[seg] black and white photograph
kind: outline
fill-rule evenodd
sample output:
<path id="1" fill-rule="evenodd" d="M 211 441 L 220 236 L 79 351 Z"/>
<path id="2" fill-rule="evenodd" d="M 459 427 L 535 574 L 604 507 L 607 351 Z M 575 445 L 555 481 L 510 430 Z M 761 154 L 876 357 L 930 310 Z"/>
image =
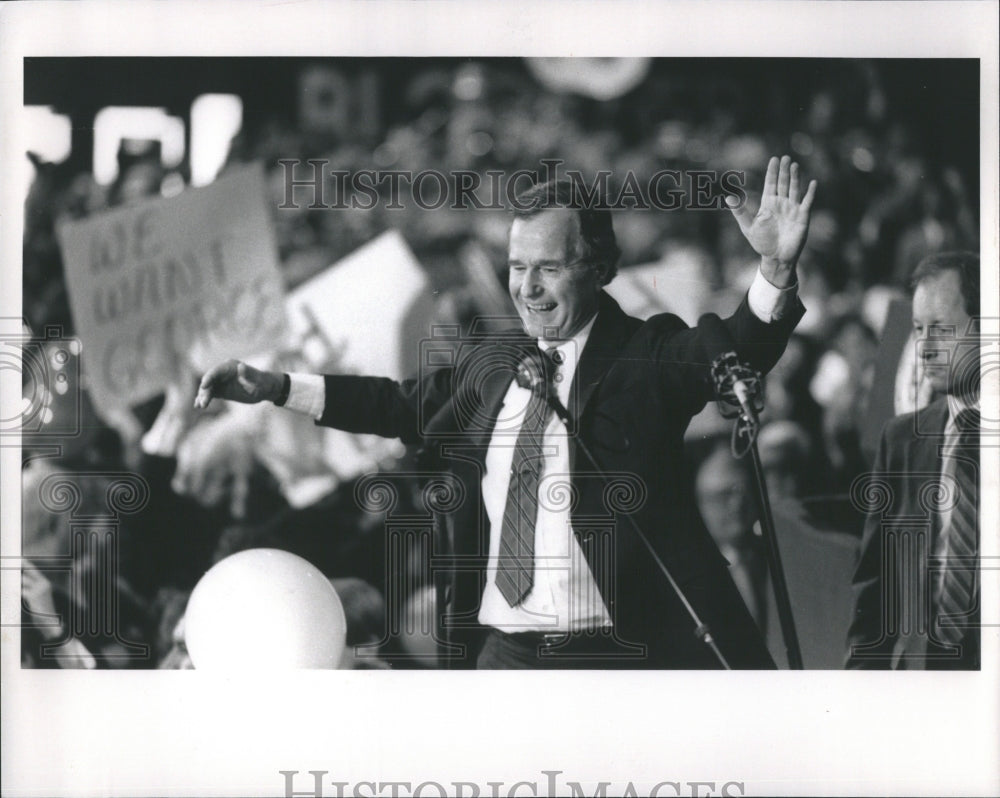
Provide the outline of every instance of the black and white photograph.
<path id="1" fill-rule="evenodd" d="M 996 4 L 975 2 L 480 5 L 451 3 L 26 3 L 0 8 L 2 300 L 3 794 L 88 795 L 993 795 L 999 790 L 997 488 L 1000 471 Z"/>

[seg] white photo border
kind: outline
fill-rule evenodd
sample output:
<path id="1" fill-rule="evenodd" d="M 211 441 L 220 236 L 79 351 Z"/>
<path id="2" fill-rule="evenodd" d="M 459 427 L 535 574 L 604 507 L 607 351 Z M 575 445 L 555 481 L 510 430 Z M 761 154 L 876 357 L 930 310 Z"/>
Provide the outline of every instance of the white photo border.
<path id="1" fill-rule="evenodd" d="M 983 669 L 977 673 L 792 672 L 733 674 L 710 672 L 488 673 L 436 672 L 306 672 L 280 684 L 194 672 L 78 672 L 20 670 L 17 637 L 3 628 L 3 791 L 5 795 L 283 795 L 283 770 L 299 771 L 296 791 L 311 788 L 310 770 L 326 771 L 324 796 L 337 794 L 333 782 L 504 782 L 535 781 L 544 789 L 546 770 L 583 784 L 589 795 L 602 780 L 644 793 L 658 782 L 676 782 L 690 795 L 689 782 L 715 782 L 714 794 L 733 781 L 730 794 L 805 795 L 987 795 L 1000 793 L 999 570 L 983 570 Z M 984 317 L 998 319 L 998 46 L 996 2 L 726 2 L 712 3 L 482 2 L 131 2 L 25 2 L 0 7 L 0 206 L 1 318 L 20 318 L 22 211 L 10 178 L 26 151 L 18 123 L 25 56 L 390 56 L 608 55 L 789 57 L 971 57 L 981 59 L 980 198 Z M 996 457 L 984 458 L 983 530 L 997 529 L 1000 467 Z M 6 500 L 1 507 L 3 558 L 19 555 L 20 507 Z M 20 453 L 9 447 L 0 449 L 2 496 L 19 495 Z M 505 719 L 513 690 L 537 710 L 527 729 Z M 19 607 L 17 571 L 3 571 L 2 604 Z M 983 403 L 998 402 L 997 373 L 984 373 Z M 0 372 L 4 397 L 20 396 L 16 373 Z M 984 562 L 1000 562 L 997 537 L 984 534 Z"/>

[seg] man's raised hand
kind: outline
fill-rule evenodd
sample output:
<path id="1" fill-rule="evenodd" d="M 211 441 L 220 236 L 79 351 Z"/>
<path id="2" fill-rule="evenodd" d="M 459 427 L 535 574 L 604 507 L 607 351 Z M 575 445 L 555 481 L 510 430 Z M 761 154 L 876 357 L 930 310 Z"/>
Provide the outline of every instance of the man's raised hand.
<path id="1" fill-rule="evenodd" d="M 207 408 L 212 399 L 218 398 L 249 404 L 265 401 L 273 401 L 280 396 L 283 380 L 283 375 L 260 370 L 238 360 L 229 360 L 214 367 L 203 376 L 194 402 L 196 408 Z"/>
<path id="2" fill-rule="evenodd" d="M 795 282 L 795 265 L 804 246 L 808 229 L 810 212 L 817 186 L 815 179 L 810 181 L 805 194 L 800 201 L 799 166 L 786 155 L 779 159 L 773 156 L 768 163 L 760 205 L 756 215 L 751 214 L 745 204 L 734 207 L 739 201 L 730 196 L 727 202 L 745 237 L 762 259 L 761 270 L 765 278 L 774 285 L 784 287 Z"/>

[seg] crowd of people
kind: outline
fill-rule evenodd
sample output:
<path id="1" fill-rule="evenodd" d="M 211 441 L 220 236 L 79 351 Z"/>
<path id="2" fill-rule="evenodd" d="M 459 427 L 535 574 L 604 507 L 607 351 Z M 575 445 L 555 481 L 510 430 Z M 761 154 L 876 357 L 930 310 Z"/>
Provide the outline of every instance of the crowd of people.
<path id="1" fill-rule="evenodd" d="M 768 382 L 760 449 L 772 500 L 842 507 L 819 526 L 859 536 L 862 516 L 850 512 L 847 495 L 853 479 L 869 467 L 872 454 L 862 436 L 882 330 L 891 300 L 907 297 L 909 274 L 923 255 L 948 249 L 978 250 L 977 177 L 935 139 L 934 112 L 915 117 L 899 74 L 874 62 L 847 62 L 816 69 L 814 78 L 758 85 L 764 66 L 736 76 L 722 64 L 704 71 L 656 62 L 636 88 L 609 101 L 554 90 L 531 65 L 506 61 L 436 63 L 416 70 L 386 99 L 395 109 L 370 141 L 335 130 L 318 137 L 279 115 L 248 125 L 234 138 L 226 168 L 255 161 L 266 169 L 283 276 L 291 289 L 389 228 L 400 231 L 428 273 L 439 319 L 467 325 L 479 314 L 495 312 L 504 292 L 508 214 L 501 210 L 422 209 L 416 205 L 335 210 L 285 207 L 287 172 L 278 160 L 324 159 L 332 170 L 531 170 L 550 157 L 586 175 L 610 169 L 612 188 L 631 173 L 643 184 L 659 170 L 744 171 L 747 186 L 760 186 L 769 153 L 789 151 L 821 187 L 799 272 L 800 293 L 808 311 Z M 34 563 L 26 572 L 23 661 L 33 667 L 185 667 L 182 613 L 191 589 L 214 562 L 248 547 L 282 548 L 304 556 L 332 580 L 348 616 L 348 644 L 369 644 L 345 661 L 344 667 L 424 667 L 435 664 L 431 628 L 434 599 L 424 537 L 390 538 L 383 514 L 358 505 L 353 479 L 305 506 L 290 501 L 249 435 L 218 434 L 217 419 L 190 412 L 195 383 L 135 408 L 133 417 L 109 424 L 84 403 L 82 431 L 54 457 L 41 440 L 24 440 L 22 553 Z M 55 225 L 175 191 L 187 168 L 164 169 L 155 148 L 144 154 L 121 152 L 119 176 L 111 186 L 40 161 L 27 201 L 24 246 L 24 315 L 33 332 L 54 324 L 74 333 Z M 633 266 L 658 263 L 670 273 L 692 274 L 704 290 L 682 308 L 689 325 L 704 311 L 727 311 L 748 284 L 756 262 L 726 212 L 632 210 L 615 214 L 623 276 Z M 762 626 L 761 560 L 749 474 L 728 455 L 728 430 L 710 407 L 688 432 L 691 469 L 705 522 L 730 561 L 745 566 L 744 598 Z M 103 514 L 115 473 L 139 474 L 149 496 L 135 512 L 121 514 L 114 535 L 85 535 L 44 496 L 60 479 L 87 472 L 76 515 Z M 421 515 L 421 486 L 400 476 L 398 500 Z M 91 592 L 114 560 L 113 613 Z M 485 290 L 472 262 L 478 254 L 494 265 L 497 290 Z M 167 416 L 177 422 L 169 441 L 148 442 Z M 414 452 L 408 452 L 386 472 L 412 473 Z M 88 633 L 68 635 L 69 624 Z"/>

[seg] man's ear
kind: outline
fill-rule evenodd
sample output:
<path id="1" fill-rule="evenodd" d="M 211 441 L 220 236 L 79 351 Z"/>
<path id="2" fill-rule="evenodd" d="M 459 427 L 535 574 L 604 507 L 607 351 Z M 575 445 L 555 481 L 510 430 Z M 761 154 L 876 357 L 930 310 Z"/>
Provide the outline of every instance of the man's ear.
<path id="1" fill-rule="evenodd" d="M 598 281 L 601 287 L 606 286 L 610 281 L 610 277 L 611 269 L 606 263 L 604 264 L 597 264 L 594 266 Z"/>

